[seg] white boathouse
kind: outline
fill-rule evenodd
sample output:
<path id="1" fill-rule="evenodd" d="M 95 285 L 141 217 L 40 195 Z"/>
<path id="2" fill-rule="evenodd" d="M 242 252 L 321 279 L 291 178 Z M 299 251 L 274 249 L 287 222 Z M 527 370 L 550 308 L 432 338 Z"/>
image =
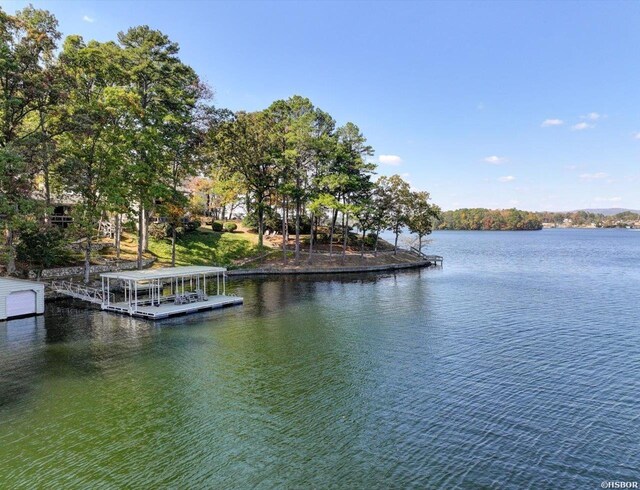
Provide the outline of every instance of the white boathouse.
<path id="1" fill-rule="evenodd" d="M 44 284 L 36 282 L 18 279 L 1 277 L 0 280 L 0 321 L 17 317 L 21 317 L 42 314 L 44 313 Z"/>
<path id="2" fill-rule="evenodd" d="M 226 292 L 226 267 L 185 266 L 145 270 L 102 273 L 101 306 L 103 310 L 125 313 L 130 315 L 155 319 L 228 306 L 242 304 L 244 299 Z"/>

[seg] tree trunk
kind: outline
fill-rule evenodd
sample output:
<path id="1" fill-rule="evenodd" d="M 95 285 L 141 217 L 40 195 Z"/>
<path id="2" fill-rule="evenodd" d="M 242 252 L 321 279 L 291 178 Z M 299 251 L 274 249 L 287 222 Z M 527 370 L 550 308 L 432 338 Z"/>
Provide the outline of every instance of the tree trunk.
<path id="1" fill-rule="evenodd" d="M 419 245 L 418 250 L 421 254 L 422 250 L 422 235 L 419 235 Z"/>
<path id="2" fill-rule="evenodd" d="M 374 257 L 377 257 L 377 254 L 378 242 L 380 230 L 376 230 L 376 235 L 374 243 Z"/>
<path id="3" fill-rule="evenodd" d="M 143 250 L 144 252 L 148 252 L 149 240 L 148 228 L 150 219 L 150 211 L 145 208 L 144 210 L 143 217 Z"/>
<path id="4" fill-rule="evenodd" d="M 344 213 L 343 214 L 343 249 L 342 253 L 343 261 L 344 262 L 346 255 L 348 239 L 348 223 L 349 215 L 350 214 L 346 213 L 346 217 Z"/>
<path id="5" fill-rule="evenodd" d="M 50 178 L 49 171 L 49 163 L 45 164 L 43 169 L 44 179 L 45 201 L 45 208 L 44 221 L 46 224 L 50 224 L 50 210 L 49 210 L 51 203 Z"/>
<path id="6" fill-rule="evenodd" d="M 333 217 L 331 224 L 330 231 L 330 236 L 329 253 L 330 257 L 332 256 L 333 248 L 333 240 L 335 224 L 337 219 L 337 208 L 334 212 Z"/>
<path id="7" fill-rule="evenodd" d="M 261 201 L 257 203 L 258 217 L 258 244 L 260 249 L 262 249 L 263 245 L 264 222 L 264 211 L 263 204 Z"/>
<path id="8" fill-rule="evenodd" d="M 287 233 L 286 226 L 287 222 L 286 207 L 286 198 L 283 194 L 282 199 L 282 239 L 283 261 L 286 265 L 287 262 Z"/>
<path id="9" fill-rule="evenodd" d="M 394 255 L 397 255 L 398 247 L 398 242 L 399 232 L 397 228 L 396 227 L 395 234 L 394 252 Z"/>
<path id="10" fill-rule="evenodd" d="M 364 258 L 365 242 L 366 233 L 366 229 L 363 229 L 362 235 L 361 254 L 361 258 Z"/>
<path id="11" fill-rule="evenodd" d="M 91 248 L 92 242 L 90 234 L 86 240 L 85 250 L 84 269 L 84 283 L 88 285 L 90 277 L 90 266 Z"/>
<path id="12" fill-rule="evenodd" d="M 314 235 L 315 233 L 314 226 L 317 226 L 316 220 L 314 214 L 312 214 L 311 219 L 310 241 L 309 250 L 309 254 L 308 263 L 311 264 L 312 260 L 313 247 L 314 241 Z"/>
<path id="13" fill-rule="evenodd" d="M 176 227 L 172 225 L 172 240 L 171 238 L 172 248 L 171 263 L 172 267 L 175 267 L 176 249 Z"/>
<path id="14" fill-rule="evenodd" d="M 6 245 L 8 250 L 7 267 L 7 274 L 11 275 L 15 274 L 16 270 L 15 260 L 16 254 L 14 242 L 14 235 L 13 230 L 7 227 L 5 237 L 6 235 Z"/>
<path id="15" fill-rule="evenodd" d="M 116 260 L 119 261 L 121 252 L 121 231 L 122 221 L 121 223 L 122 218 L 120 213 L 117 213 L 115 217 L 115 237 L 114 237 L 116 252 Z"/>
<path id="16" fill-rule="evenodd" d="M 301 207 L 300 200 L 299 196 L 296 200 L 296 211 L 295 232 L 296 236 L 295 237 L 295 259 L 297 263 L 300 259 L 300 211 Z"/>
<path id="17" fill-rule="evenodd" d="M 137 236 L 138 240 L 137 255 L 137 268 L 142 269 L 143 244 L 142 240 L 143 228 L 143 211 L 142 204 L 140 204 L 138 212 L 138 232 Z"/>

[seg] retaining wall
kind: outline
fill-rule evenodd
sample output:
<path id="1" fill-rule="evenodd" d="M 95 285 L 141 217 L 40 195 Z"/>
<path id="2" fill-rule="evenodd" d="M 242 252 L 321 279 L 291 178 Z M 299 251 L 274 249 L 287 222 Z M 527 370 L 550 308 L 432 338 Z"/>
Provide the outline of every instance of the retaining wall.
<path id="1" fill-rule="evenodd" d="M 290 268 L 275 269 L 231 270 L 227 272 L 227 276 L 278 275 L 313 274 L 357 273 L 388 271 L 427 267 L 435 265 L 431 262 L 427 261 L 419 261 L 419 262 L 396 264 L 389 264 L 377 266 L 361 266 L 343 267 L 321 268 L 289 269 Z"/>
<path id="2" fill-rule="evenodd" d="M 46 269 L 42 271 L 40 280 L 52 279 L 74 276 L 79 276 L 84 274 L 84 266 L 72 266 L 74 267 L 69 267 Z M 94 265 L 90 266 L 90 274 L 94 274 L 124 270 L 132 270 L 137 268 L 137 261 L 121 261 L 117 263 L 101 265 Z M 154 257 L 142 260 L 142 267 L 144 268 L 148 267 L 155 262 L 156 258 Z M 29 279 L 35 279 L 37 275 L 34 271 L 29 271 Z"/>

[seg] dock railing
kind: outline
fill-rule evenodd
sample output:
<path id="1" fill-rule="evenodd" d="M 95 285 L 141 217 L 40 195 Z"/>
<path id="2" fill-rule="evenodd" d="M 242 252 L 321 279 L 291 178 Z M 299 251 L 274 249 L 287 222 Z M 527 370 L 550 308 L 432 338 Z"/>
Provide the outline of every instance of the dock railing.
<path id="1" fill-rule="evenodd" d="M 410 247 L 409 251 L 430 262 L 431 262 L 436 265 L 442 265 L 443 263 L 443 257 L 438 255 L 431 255 L 425 254 L 420 250 L 415 247 Z"/>
<path id="2" fill-rule="evenodd" d="M 50 287 L 54 292 L 92 303 L 101 305 L 105 303 L 107 299 L 111 297 L 112 293 L 106 291 L 103 293 L 102 289 L 92 288 L 78 283 L 74 283 L 70 281 L 52 281 Z"/>

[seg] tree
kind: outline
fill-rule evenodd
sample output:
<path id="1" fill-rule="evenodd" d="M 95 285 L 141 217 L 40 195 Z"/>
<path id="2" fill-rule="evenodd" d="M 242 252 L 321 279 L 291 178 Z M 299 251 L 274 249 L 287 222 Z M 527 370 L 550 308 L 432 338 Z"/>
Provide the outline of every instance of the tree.
<path id="1" fill-rule="evenodd" d="M 257 112 L 251 113 L 239 112 L 229 120 L 220 124 L 210 135 L 217 163 L 231 173 L 237 173 L 242 176 L 247 191 L 251 194 L 253 207 L 256 211 L 259 246 L 263 247 L 263 241 L 265 210 L 268 206 L 268 199 L 274 191 L 278 182 L 278 168 L 277 161 L 273 156 L 272 138 L 274 129 L 273 120 L 264 112 Z"/>
<path id="2" fill-rule="evenodd" d="M 137 202 L 138 222 L 138 267 L 141 268 L 143 252 L 147 249 L 147 231 L 149 213 L 158 198 L 166 197 L 168 193 L 165 176 L 169 173 L 170 159 L 166 151 L 175 135 L 171 132 L 175 125 L 169 123 L 178 121 L 187 112 L 194 109 L 204 91 L 196 74 L 192 68 L 182 63 L 178 56 L 179 47 L 164 34 L 147 26 L 138 26 L 118 34 L 118 40 L 125 53 L 125 66 L 129 76 L 130 86 L 139 98 L 140 110 L 134 122 L 129 129 L 131 151 L 129 173 L 132 198 Z"/>
<path id="3" fill-rule="evenodd" d="M 60 228 L 53 226 L 38 227 L 34 222 L 21 231 L 20 241 L 17 246 L 17 255 L 19 259 L 30 264 L 34 269 L 36 273 L 36 280 L 40 280 L 42 270 L 51 267 L 64 263 L 68 253 L 66 239 Z"/>
<path id="4" fill-rule="evenodd" d="M 429 203 L 430 197 L 428 192 L 420 191 L 422 192 L 412 192 L 409 203 L 407 225 L 410 231 L 418 235 L 418 250 L 422 252 L 422 242 L 423 238 L 431 233 L 433 229 L 435 220 L 439 217 L 440 211 L 439 207 Z"/>
<path id="5" fill-rule="evenodd" d="M 322 153 L 322 143 L 324 139 L 332 134 L 335 124 L 332 118 L 325 112 L 315 107 L 309 99 L 296 95 L 286 100 L 279 100 L 273 103 L 267 110 L 275 122 L 274 141 L 274 148 L 277 153 L 281 176 L 279 188 L 283 204 L 283 244 L 286 236 L 287 211 L 285 203 L 289 200 L 293 202 L 295 234 L 295 256 L 296 262 L 300 257 L 300 246 L 301 220 L 303 212 L 303 206 L 310 197 L 313 171 L 317 166 L 317 162 Z"/>
<path id="6" fill-rule="evenodd" d="M 32 199 L 33 182 L 36 170 L 25 157 L 31 147 L 31 143 L 41 130 L 36 113 L 51 101 L 45 95 L 49 89 L 47 69 L 53 62 L 57 41 L 60 37 L 56 20 L 49 12 L 28 6 L 11 17 L 0 9 L 0 91 L 0 194 L 0 221 L 4 232 L 7 260 L 7 272 L 12 275 L 15 271 L 16 243 L 15 234 L 28 209 L 34 210 Z"/>
<path id="7" fill-rule="evenodd" d="M 411 192 L 409 184 L 398 175 L 394 175 L 390 177 L 383 176 L 377 181 L 380 197 L 380 203 L 388 213 L 388 229 L 395 234 L 394 253 L 397 254 L 398 237 L 403 227 L 407 225 L 411 198 Z"/>
<path id="8" fill-rule="evenodd" d="M 89 283 L 90 261 L 92 244 L 97 232 L 97 226 L 102 214 L 111 208 L 108 200 L 115 201 L 117 196 L 122 194 L 125 171 L 123 164 L 127 151 L 124 132 L 129 126 L 128 122 L 139 101 L 135 94 L 122 86 L 126 76 L 122 69 L 122 51 L 115 43 L 100 43 L 92 41 L 86 45 L 80 36 L 70 36 L 65 42 L 60 59 L 64 67 L 69 86 L 69 93 L 65 108 L 65 113 L 62 117 L 66 130 L 59 138 L 63 159 L 59 170 L 64 176 L 64 187 L 79 198 L 79 203 L 73 210 L 75 230 L 84 241 L 84 282 Z"/>
<path id="9" fill-rule="evenodd" d="M 355 124 L 349 122 L 336 130 L 331 147 L 331 154 L 326 166 L 321 169 L 322 175 L 318 180 L 319 194 L 324 194 L 333 197 L 334 204 L 330 218 L 330 255 L 333 250 L 333 238 L 338 215 L 342 213 L 343 243 L 343 256 L 346 252 L 346 240 L 348 233 L 348 213 L 353 210 L 354 198 L 364 193 L 372 185 L 370 178 L 376 165 L 366 162 L 365 157 L 373 154 L 373 149 L 366 143 L 366 139 Z M 332 200 L 325 196 L 324 200 L 327 204 Z"/>
<path id="10" fill-rule="evenodd" d="M 198 126 L 195 111 L 185 105 L 182 113 L 176 112 L 165 124 L 168 133 L 173 136 L 165 138 L 165 153 L 170 166 L 166 184 L 170 190 L 164 201 L 164 209 L 170 219 L 171 229 L 171 243 L 172 247 L 171 258 L 171 265 L 175 267 L 176 245 L 176 229 L 186 213 L 187 198 L 184 193 L 179 190 L 179 186 L 189 177 L 193 176 L 201 166 L 199 151 L 202 144 L 204 134 Z"/>

